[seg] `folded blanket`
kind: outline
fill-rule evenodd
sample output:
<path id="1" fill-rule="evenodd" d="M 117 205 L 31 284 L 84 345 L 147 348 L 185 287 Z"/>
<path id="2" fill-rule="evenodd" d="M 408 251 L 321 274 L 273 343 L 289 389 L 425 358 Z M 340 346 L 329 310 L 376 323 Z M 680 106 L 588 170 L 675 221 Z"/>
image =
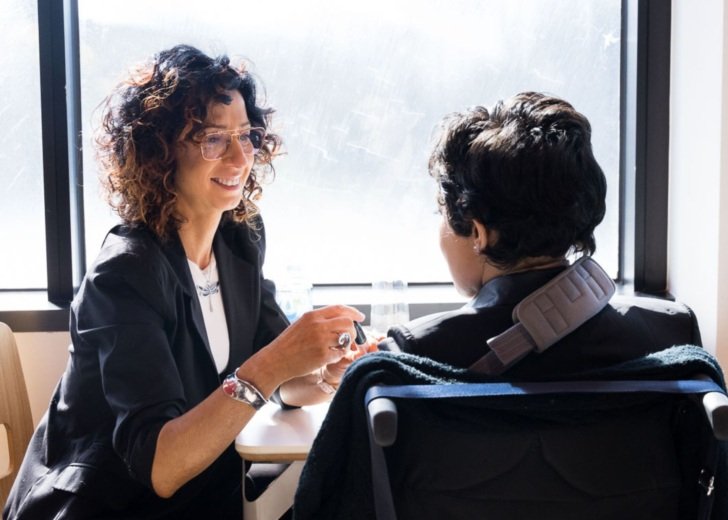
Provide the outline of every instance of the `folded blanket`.
<path id="1" fill-rule="evenodd" d="M 506 381 L 505 377 L 487 377 L 421 357 L 402 353 L 379 352 L 359 359 L 349 368 L 331 405 L 329 412 L 313 445 L 300 479 L 293 510 L 295 519 L 375 519 L 372 488 L 367 419 L 363 396 L 372 385 L 431 384 L 496 381 Z M 646 380 L 685 379 L 699 373 L 705 374 L 725 388 L 722 371 L 714 357 L 699 347 L 686 345 L 672 348 L 608 368 L 559 376 L 558 380 Z M 712 518 L 728 518 L 728 443 L 717 443 L 720 450 L 720 465 L 715 478 L 716 498 Z M 578 398 L 575 399 L 570 413 L 579 411 Z M 592 399 L 583 406 L 592 408 L 595 403 Z M 495 408 L 500 398 L 494 398 Z"/>

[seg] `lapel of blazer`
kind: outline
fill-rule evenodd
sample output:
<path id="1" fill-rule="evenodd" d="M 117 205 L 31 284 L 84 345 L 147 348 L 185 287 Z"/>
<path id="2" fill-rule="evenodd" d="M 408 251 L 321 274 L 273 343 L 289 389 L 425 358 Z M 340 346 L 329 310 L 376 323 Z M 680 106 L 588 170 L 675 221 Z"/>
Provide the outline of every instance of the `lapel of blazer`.
<path id="1" fill-rule="evenodd" d="M 206 349 L 211 365 L 212 370 L 217 374 L 211 349 L 208 339 L 205 324 L 196 289 L 189 268 L 183 246 L 176 232 L 174 237 L 162 245 L 163 251 L 185 294 L 186 301 L 190 309 L 191 319 L 194 330 L 197 334 L 197 339 Z"/>
<path id="2" fill-rule="evenodd" d="M 217 263 L 230 343 L 230 355 L 225 374 L 235 369 L 252 354 L 253 342 L 259 316 L 259 270 L 254 260 L 248 257 L 257 254 L 257 250 L 246 240 L 248 229 L 241 224 L 230 224 L 226 227 L 224 223 L 216 235 L 213 246 Z"/>

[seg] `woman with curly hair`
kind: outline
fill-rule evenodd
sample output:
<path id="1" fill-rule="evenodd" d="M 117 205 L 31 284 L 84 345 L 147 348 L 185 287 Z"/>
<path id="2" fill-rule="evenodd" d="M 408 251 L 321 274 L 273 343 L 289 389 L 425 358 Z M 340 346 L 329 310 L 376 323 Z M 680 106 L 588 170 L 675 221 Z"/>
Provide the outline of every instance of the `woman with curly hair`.
<path id="1" fill-rule="evenodd" d="M 266 237 L 255 201 L 261 193 L 259 178 L 269 171 L 281 139 L 268 129 L 272 110 L 259 105 L 254 81 L 247 69 L 233 67 L 226 56 L 211 58 L 191 46 L 180 45 L 161 52 L 131 74 L 106 101 L 97 143 L 108 199 L 123 221 L 109 232 L 98 258 L 89 270 L 71 307 L 71 356 L 48 410 L 35 433 L 2 518 L 22 519 L 57 518 L 242 518 L 241 463 L 232 442 L 254 413 L 275 393 L 276 400 L 294 406 L 327 400 L 348 364 L 364 352 L 349 339 L 356 335 L 354 323 L 365 317 L 355 309 L 338 305 L 311 311 L 290 326 L 274 299 L 274 287 L 261 276 Z"/>

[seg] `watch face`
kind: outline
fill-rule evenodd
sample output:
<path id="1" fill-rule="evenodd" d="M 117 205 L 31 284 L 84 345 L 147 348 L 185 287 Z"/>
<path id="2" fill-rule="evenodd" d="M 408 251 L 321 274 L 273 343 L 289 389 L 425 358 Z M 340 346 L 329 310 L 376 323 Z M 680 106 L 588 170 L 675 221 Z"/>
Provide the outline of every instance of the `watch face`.
<path id="1" fill-rule="evenodd" d="M 223 390 L 228 396 L 232 397 L 236 397 L 237 387 L 237 383 L 233 378 L 227 377 L 223 382 Z"/>

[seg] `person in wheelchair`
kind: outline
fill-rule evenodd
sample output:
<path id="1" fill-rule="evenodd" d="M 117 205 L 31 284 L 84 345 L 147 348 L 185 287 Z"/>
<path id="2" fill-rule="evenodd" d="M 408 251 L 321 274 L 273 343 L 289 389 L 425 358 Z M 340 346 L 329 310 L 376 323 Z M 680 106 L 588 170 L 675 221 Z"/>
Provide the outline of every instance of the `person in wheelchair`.
<path id="1" fill-rule="evenodd" d="M 429 159 L 429 172 L 438 183 L 441 223 L 440 244 L 457 290 L 472 298 L 462 309 L 430 315 L 390 328 L 377 352 L 354 362 L 347 370 L 303 469 L 294 505 L 296 519 L 486 518 L 491 519 L 646 519 L 725 518 L 728 510 L 726 487 L 726 442 L 717 445 L 702 410 L 689 398 L 666 398 L 650 392 L 628 392 L 620 396 L 535 396 L 442 397 L 446 387 L 458 383 L 510 382 L 512 387 L 524 388 L 527 382 L 553 383 L 625 380 L 674 380 L 706 374 L 724 388 L 722 372 L 715 359 L 702 348 L 696 316 L 683 304 L 655 298 L 606 296 L 594 311 L 544 349 L 536 349 L 493 370 L 479 370 L 481 362 L 496 350 L 491 345 L 514 327 L 514 311 L 545 287 L 585 265 L 596 249 L 594 231 L 605 215 L 606 179 L 592 152 L 590 122 L 566 101 L 541 93 L 523 92 L 487 108 L 480 106 L 444 118 Z M 379 440 L 366 408 L 389 388 L 398 389 L 393 434 Z M 402 393 L 424 386 L 432 400 Z"/>
<path id="2" fill-rule="evenodd" d="M 473 299 L 459 310 L 426 316 L 391 328 L 379 349 L 413 353 L 467 369 L 489 351 L 486 341 L 513 326 L 512 312 L 517 303 L 569 267 L 569 255 L 592 255 L 596 249 L 594 231 L 605 215 L 606 179 L 592 151 L 590 122 L 567 101 L 541 93 L 525 92 L 499 102 L 489 109 L 480 106 L 444 117 L 429 160 L 429 172 L 438 184 L 438 206 L 442 217 L 439 242 L 457 290 Z M 590 320 L 544 352 L 529 354 L 507 371 L 509 377 L 540 378 L 609 366 L 678 344 L 702 344 L 696 318 L 686 306 L 666 301 L 617 298 Z"/>

